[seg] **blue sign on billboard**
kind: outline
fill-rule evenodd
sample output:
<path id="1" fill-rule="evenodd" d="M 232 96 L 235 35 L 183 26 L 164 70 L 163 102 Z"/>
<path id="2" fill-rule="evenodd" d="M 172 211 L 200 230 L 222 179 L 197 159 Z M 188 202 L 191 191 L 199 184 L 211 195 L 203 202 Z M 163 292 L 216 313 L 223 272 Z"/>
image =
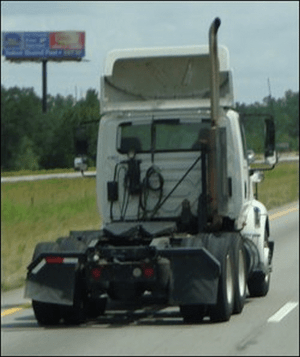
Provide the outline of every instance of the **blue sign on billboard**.
<path id="1" fill-rule="evenodd" d="M 9 59 L 31 60 L 46 59 L 59 60 L 68 59 L 80 59 L 85 56 L 85 32 L 69 31 L 64 31 L 62 32 L 2 32 L 2 41 L 3 45 L 2 50 L 2 55 Z"/>

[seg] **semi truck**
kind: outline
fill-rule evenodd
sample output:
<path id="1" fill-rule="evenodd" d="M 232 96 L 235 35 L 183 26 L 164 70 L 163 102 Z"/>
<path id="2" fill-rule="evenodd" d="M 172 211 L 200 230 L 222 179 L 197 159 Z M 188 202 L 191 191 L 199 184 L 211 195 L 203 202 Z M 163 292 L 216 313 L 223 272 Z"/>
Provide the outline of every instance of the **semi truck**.
<path id="1" fill-rule="evenodd" d="M 150 48 L 112 51 L 108 54 L 101 82 L 101 116 L 98 135 L 96 189 L 101 225 L 98 230 L 70 231 L 69 237 L 59 237 L 56 241 L 37 243 L 28 269 L 24 296 L 31 299 L 36 319 L 40 325 L 52 325 L 61 322 L 78 324 L 91 317 L 95 318 L 105 313 L 107 299 L 136 304 L 147 296 L 166 305 L 179 306 L 182 317 L 189 323 L 201 322 L 206 315 L 214 322 L 228 321 L 232 314 L 241 313 L 247 296 L 256 297 L 265 296 L 269 291 L 274 245 L 272 240 L 267 208 L 255 198 L 253 186 L 261 179 L 260 171 L 251 168 L 241 116 L 235 111 L 232 72 L 229 66 L 228 48 L 217 44 L 217 33 L 221 20 L 216 17 L 209 29 L 209 45 L 165 48 Z M 274 120 L 272 116 L 265 116 L 265 160 L 269 168 L 273 168 L 276 162 Z"/>

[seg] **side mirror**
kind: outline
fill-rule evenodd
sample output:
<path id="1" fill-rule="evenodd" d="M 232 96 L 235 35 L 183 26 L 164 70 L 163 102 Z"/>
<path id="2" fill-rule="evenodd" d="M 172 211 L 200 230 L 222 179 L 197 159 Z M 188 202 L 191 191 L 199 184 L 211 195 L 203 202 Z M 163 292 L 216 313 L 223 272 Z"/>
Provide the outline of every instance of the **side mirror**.
<path id="1" fill-rule="evenodd" d="M 86 129 L 85 127 L 77 127 L 75 131 L 75 138 L 74 136 L 75 144 L 75 155 L 77 156 L 88 155 L 88 143 Z"/>
<path id="2" fill-rule="evenodd" d="M 269 118 L 265 119 L 265 146 L 264 150 L 265 162 L 271 165 L 275 164 L 277 159 L 276 155 L 275 146 L 275 126 L 273 118 Z"/>

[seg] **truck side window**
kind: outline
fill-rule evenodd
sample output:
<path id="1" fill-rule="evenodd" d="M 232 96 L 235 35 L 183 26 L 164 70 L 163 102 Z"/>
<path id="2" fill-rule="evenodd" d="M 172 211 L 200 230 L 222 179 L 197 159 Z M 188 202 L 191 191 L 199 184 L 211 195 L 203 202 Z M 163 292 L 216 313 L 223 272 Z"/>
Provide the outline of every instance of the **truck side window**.
<path id="1" fill-rule="evenodd" d="M 244 158 L 247 160 L 247 145 L 246 140 L 245 129 L 242 121 L 241 120 L 239 121 L 240 127 L 242 141 L 243 151 Z"/>
<path id="2" fill-rule="evenodd" d="M 120 134 L 120 140 L 119 144 L 118 149 L 121 153 L 128 153 L 128 146 L 132 146 L 136 152 L 149 152 L 151 148 L 151 124 L 139 125 L 131 125 L 131 123 L 126 123 L 120 126 L 121 131 Z"/>

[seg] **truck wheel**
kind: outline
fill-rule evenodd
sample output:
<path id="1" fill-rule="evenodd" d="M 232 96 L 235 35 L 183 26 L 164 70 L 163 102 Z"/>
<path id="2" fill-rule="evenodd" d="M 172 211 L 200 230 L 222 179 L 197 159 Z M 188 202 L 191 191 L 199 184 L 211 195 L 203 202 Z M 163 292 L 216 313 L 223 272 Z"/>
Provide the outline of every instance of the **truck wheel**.
<path id="1" fill-rule="evenodd" d="M 70 325 L 78 325 L 86 321 L 86 316 L 82 307 L 80 306 L 63 306 L 62 309 L 62 316 L 64 320 L 65 324 Z"/>
<path id="2" fill-rule="evenodd" d="M 81 324 L 81 323 L 85 322 L 86 318 L 85 304 L 86 298 L 86 292 L 85 283 L 82 272 L 78 272 L 76 277 L 74 289 L 74 301 L 73 306 L 66 306 L 68 305 L 61 306 L 62 312 L 62 316 L 66 324 L 75 325 Z"/>
<path id="3" fill-rule="evenodd" d="M 246 255 L 242 240 L 240 236 L 234 236 L 233 245 L 234 267 L 234 304 L 233 313 L 240 314 L 243 309 L 245 303 L 246 295 L 247 269 L 246 264 Z"/>
<path id="4" fill-rule="evenodd" d="M 61 318 L 60 309 L 59 310 L 59 305 L 32 300 L 32 304 L 35 316 L 39 324 L 47 326 L 48 325 L 54 325 L 58 324 Z"/>
<path id="5" fill-rule="evenodd" d="M 185 324 L 186 323 L 198 323 L 202 321 L 205 315 L 206 311 L 206 305 L 202 305 L 198 304 L 200 305 L 181 305 L 180 308 L 181 315 L 183 316 Z"/>
<path id="6" fill-rule="evenodd" d="M 261 297 L 266 296 L 269 290 L 270 282 L 270 278 L 271 272 L 269 268 L 269 266 L 266 274 L 262 271 L 254 272 L 248 280 L 248 287 L 249 293 L 251 297 Z M 265 239 L 267 245 L 268 243 L 268 236 L 266 230 L 265 231 Z"/>
<path id="7" fill-rule="evenodd" d="M 266 275 L 262 272 L 255 272 L 248 281 L 248 287 L 249 293 L 251 297 L 262 297 L 267 295 L 269 289 L 270 281 L 270 273 L 269 271 Z"/>
<path id="8" fill-rule="evenodd" d="M 210 317 L 211 321 L 215 322 L 219 322 L 228 321 L 233 311 L 234 303 L 234 271 L 233 256 L 230 242 L 224 244 L 216 242 L 218 246 L 216 257 L 221 263 L 221 274 L 219 280 L 218 291 L 217 304 L 210 307 Z"/>
<path id="9" fill-rule="evenodd" d="M 91 318 L 96 318 L 99 316 L 104 314 L 106 306 L 107 300 L 107 298 L 102 298 L 94 299 L 96 298 L 92 298 L 87 300 L 86 311 L 87 316 Z"/>
<path id="10" fill-rule="evenodd" d="M 86 314 L 84 306 L 84 302 L 83 299 L 78 296 L 76 296 L 76 289 L 75 292 L 75 296 L 74 301 L 75 301 L 73 306 L 61 306 L 62 316 L 66 325 L 78 325 L 86 321 Z"/>

